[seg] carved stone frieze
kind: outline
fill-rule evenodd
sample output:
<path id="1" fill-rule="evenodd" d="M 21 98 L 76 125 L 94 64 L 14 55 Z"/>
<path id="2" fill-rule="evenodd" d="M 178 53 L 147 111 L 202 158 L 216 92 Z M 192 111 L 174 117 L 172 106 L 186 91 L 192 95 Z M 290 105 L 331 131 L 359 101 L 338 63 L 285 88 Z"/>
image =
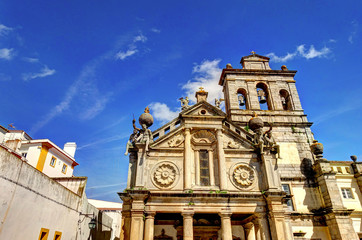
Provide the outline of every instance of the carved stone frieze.
<path id="1" fill-rule="evenodd" d="M 193 134 L 192 139 L 195 143 L 212 143 L 216 141 L 216 137 L 215 136 L 211 131 L 205 130 L 199 130 Z"/>
<path id="2" fill-rule="evenodd" d="M 181 145 L 184 141 L 184 136 L 180 134 L 176 136 L 170 140 L 168 142 L 169 147 L 177 147 Z"/>

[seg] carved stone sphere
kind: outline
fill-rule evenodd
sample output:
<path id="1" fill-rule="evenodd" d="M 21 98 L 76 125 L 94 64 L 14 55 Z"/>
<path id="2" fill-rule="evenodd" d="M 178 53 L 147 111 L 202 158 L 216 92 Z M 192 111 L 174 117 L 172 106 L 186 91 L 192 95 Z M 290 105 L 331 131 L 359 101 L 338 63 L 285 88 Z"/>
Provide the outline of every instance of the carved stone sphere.
<path id="1" fill-rule="evenodd" d="M 153 122 L 154 122 L 153 117 L 150 113 L 144 113 L 139 117 L 139 121 L 140 125 L 145 124 L 146 124 L 147 128 L 148 127 L 152 126 Z"/>
<path id="2" fill-rule="evenodd" d="M 249 127 L 252 131 L 256 130 L 256 129 L 264 127 L 264 123 L 262 119 L 257 117 L 254 117 L 250 119 L 248 123 Z"/>

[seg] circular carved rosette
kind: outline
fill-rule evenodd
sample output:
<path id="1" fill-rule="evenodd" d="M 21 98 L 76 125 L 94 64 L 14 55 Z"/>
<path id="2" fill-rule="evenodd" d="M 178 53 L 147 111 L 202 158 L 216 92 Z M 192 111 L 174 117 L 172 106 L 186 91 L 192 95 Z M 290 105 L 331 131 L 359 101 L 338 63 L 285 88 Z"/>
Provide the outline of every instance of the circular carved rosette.
<path id="1" fill-rule="evenodd" d="M 156 165 L 153 169 L 152 175 L 152 181 L 156 187 L 163 189 L 165 189 L 173 187 L 178 179 L 179 173 L 177 166 L 174 163 L 170 162 L 161 162 Z"/>
<path id="2" fill-rule="evenodd" d="M 231 180 L 236 187 L 243 190 L 250 188 L 254 183 L 255 181 L 255 174 L 256 176 L 254 169 L 250 166 L 246 164 L 242 163 L 241 163 L 234 165 L 231 169 L 230 174 Z"/>

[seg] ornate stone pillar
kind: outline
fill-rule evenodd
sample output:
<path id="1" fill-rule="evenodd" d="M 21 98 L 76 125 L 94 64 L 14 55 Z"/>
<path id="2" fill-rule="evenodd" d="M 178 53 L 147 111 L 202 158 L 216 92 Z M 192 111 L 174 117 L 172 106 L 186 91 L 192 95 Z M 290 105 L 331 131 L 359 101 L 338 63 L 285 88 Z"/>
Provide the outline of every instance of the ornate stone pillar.
<path id="1" fill-rule="evenodd" d="M 192 152 L 191 143 L 191 135 L 190 130 L 191 129 L 187 128 L 185 130 L 185 141 L 184 160 L 184 188 L 187 189 L 191 189 L 192 177 L 191 173 L 192 171 L 192 167 L 191 150 Z"/>
<path id="2" fill-rule="evenodd" d="M 227 190 L 227 175 L 225 159 L 224 155 L 223 142 L 222 130 L 221 129 L 217 129 L 217 145 L 219 168 L 220 187 L 221 190 Z"/>
<path id="3" fill-rule="evenodd" d="M 231 222 L 231 218 L 230 218 L 232 214 L 231 212 L 223 212 L 218 214 L 221 218 L 221 222 L 222 238 L 224 240 L 232 240 L 232 231 Z"/>
<path id="4" fill-rule="evenodd" d="M 147 212 L 146 220 L 145 221 L 144 236 L 144 240 L 153 240 L 154 238 L 154 219 L 156 212 Z"/>
<path id="5" fill-rule="evenodd" d="M 120 240 L 130 240 L 131 219 L 131 199 L 130 197 L 125 195 L 122 195 L 120 196 L 123 202 L 122 207 L 122 218 L 121 227 Z"/>
<path id="6" fill-rule="evenodd" d="M 248 240 L 256 240 L 255 230 L 253 222 L 248 222 L 250 223 L 247 223 L 243 225 L 245 233 L 245 239 Z"/>
<path id="7" fill-rule="evenodd" d="M 193 240 L 193 212 L 184 212 L 182 213 L 183 219 L 183 240 Z"/>

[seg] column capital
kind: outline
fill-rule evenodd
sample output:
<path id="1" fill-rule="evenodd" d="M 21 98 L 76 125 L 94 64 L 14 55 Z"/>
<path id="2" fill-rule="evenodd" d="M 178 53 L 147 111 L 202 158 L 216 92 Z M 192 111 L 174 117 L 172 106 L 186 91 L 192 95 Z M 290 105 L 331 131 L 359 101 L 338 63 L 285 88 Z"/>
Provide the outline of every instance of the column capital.
<path id="1" fill-rule="evenodd" d="M 147 213 L 146 218 L 146 219 L 149 218 L 154 218 L 156 214 L 156 211 L 146 211 L 146 215 Z"/>
<path id="2" fill-rule="evenodd" d="M 230 211 L 226 211 L 218 213 L 221 218 L 230 218 L 232 214 L 232 212 Z"/>
<path id="3" fill-rule="evenodd" d="M 193 211 L 183 211 L 185 212 L 181 212 L 181 215 L 185 218 L 189 218 L 193 217 L 194 213 Z"/>
<path id="4" fill-rule="evenodd" d="M 254 223 L 253 222 L 249 222 L 241 226 L 245 227 L 243 228 L 246 229 L 250 229 L 254 227 Z"/>

